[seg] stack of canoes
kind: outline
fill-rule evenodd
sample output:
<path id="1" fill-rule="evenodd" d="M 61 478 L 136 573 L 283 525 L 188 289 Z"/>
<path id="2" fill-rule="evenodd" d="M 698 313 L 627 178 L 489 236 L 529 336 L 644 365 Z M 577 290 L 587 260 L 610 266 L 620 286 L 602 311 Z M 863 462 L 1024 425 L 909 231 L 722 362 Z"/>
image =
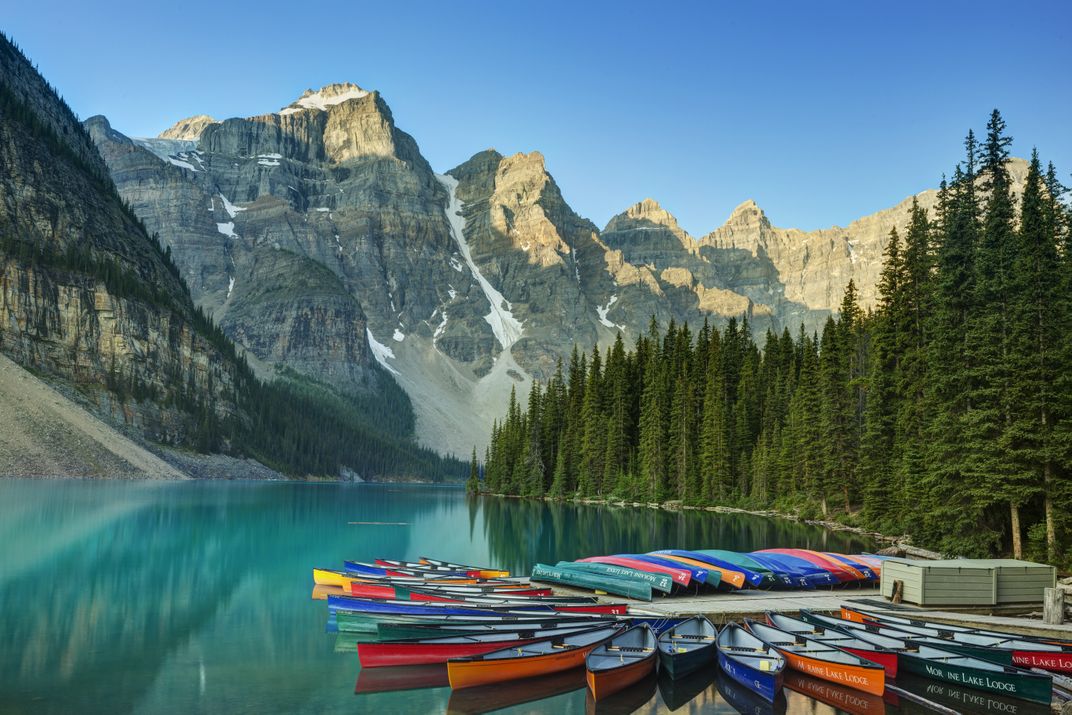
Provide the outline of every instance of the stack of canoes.
<path id="1" fill-rule="evenodd" d="M 740 553 L 723 550 L 693 550 L 667 549 L 640 554 L 636 553 L 593 556 L 573 561 L 559 561 L 556 565 L 538 564 L 532 570 L 531 581 L 583 588 L 649 602 L 655 596 L 694 592 L 702 590 L 730 592 L 742 589 L 813 588 L 876 582 L 880 576 L 882 559 L 866 555 L 846 555 L 802 549 L 771 549 L 749 553 Z"/>
<path id="2" fill-rule="evenodd" d="M 385 671 L 385 675 L 359 678 L 357 692 L 442 685 L 473 694 L 460 699 L 493 702 L 502 683 L 531 680 L 532 687 L 511 688 L 509 701 L 525 702 L 539 695 L 539 683 L 548 683 L 549 694 L 587 685 L 594 701 L 654 684 L 653 672 L 662 671 L 661 682 L 681 682 L 681 693 L 698 692 L 689 679 L 720 670 L 719 690 L 735 701 L 776 702 L 784 686 L 834 704 L 856 700 L 880 706 L 889 681 L 917 677 L 1042 704 L 1050 702 L 1054 678 L 1039 670 L 1072 673 L 1072 643 L 987 630 L 938 624 L 884 611 L 845 607 L 838 618 L 801 610 L 799 617 L 768 612 L 765 622 L 730 623 L 719 629 L 706 618 L 668 619 L 588 596 L 558 596 L 532 582 L 555 579 L 619 594 L 640 584 L 663 593 L 694 586 L 695 579 L 738 587 L 781 587 L 790 574 L 763 566 L 795 557 L 777 550 L 746 555 L 729 552 L 668 550 L 661 552 L 600 557 L 538 570 L 531 581 L 512 579 L 504 571 L 433 560 L 348 562 L 345 571 L 315 570 L 318 587 L 337 590 L 326 594 L 331 622 L 339 632 L 336 649 L 356 653 L 363 673 Z M 826 573 L 845 584 L 854 572 L 871 579 L 874 572 L 869 564 L 852 557 Z M 565 674 L 584 668 L 584 681 Z M 812 566 L 826 563 L 812 552 Z"/>

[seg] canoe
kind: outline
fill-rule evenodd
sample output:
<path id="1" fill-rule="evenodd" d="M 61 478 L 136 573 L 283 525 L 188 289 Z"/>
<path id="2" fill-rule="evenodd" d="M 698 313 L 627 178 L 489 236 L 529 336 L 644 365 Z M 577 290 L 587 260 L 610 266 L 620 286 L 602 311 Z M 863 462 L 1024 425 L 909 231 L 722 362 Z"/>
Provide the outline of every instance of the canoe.
<path id="1" fill-rule="evenodd" d="M 351 594 L 359 598 L 386 601 L 406 601 L 416 603 L 451 603 L 471 605 L 528 604 L 535 603 L 558 606 L 580 606 L 598 604 L 596 597 L 582 596 L 552 596 L 550 589 L 537 589 L 535 594 L 508 592 L 501 593 L 497 592 L 471 594 L 446 591 L 425 591 L 421 589 L 408 589 L 402 597 L 376 596 L 363 595 L 366 589 L 356 584 L 351 590 Z"/>
<path id="2" fill-rule="evenodd" d="M 746 584 L 751 587 L 759 588 L 774 585 L 774 576 L 768 572 L 762 573 L 708 554 L 694 551 L 673 549 L 656 551 L 651 554 L 674 556 L 692 560 L 721 569 L 723 576 L 723 582 L 728 582 L 739 588 L 744 588 Z M 740 585 L 736 585 L 737 580 L 731 573 L 739 573 L 741 577 Z"/>
<path id="3" fill-rule="evenodd" d="M 708 665 L 715 659 L 717 634 L 715 627 L 706 617 L 698 616 L 686 620 L 658 635 L 658 651 L 661 670 L 672 678 L 684 677 Z"/>
<path id="4" fill-rule="evenodd" d="M 880 629 L 892 629 L 898 633 L 905 633 L 906 637 L 927 644 L 999 663 L 1003 665 L 1012 665 L 1024 668 L 1039 668 L 1056 672 L 1072 672 L 1072 647 L 1026 639 L 1013 634 L 953 631 L 944 629 L 941 624 L 915 621 L 905 618 L 890 619 L 869 616 L 863 626 L 875 625 Z"/>
<path id="5" fill-rule="evenodd" d="M 687 565 L 664 557 L 647 554 L 617 554 L 621 558 L 626 558 L 649 564 L 666 568 L 678 568 L 688 571 L 694 583 L 716 587 L 720 581 L 720 576 L 706 569 Z"/>
<path id="6" fill-rule="evenodd" d="M 1072 640 L 1063 640 L 1040 636 L 1031 636 L 992 629 L 987 629 L 921 620 L 912 618 L 908 615 L 897 615 L 877 612 L 841 605 L 841 615 L 843 619 L 861 622 L 869 621 L 894 625 L 910 625 L 920 627 L 928 627 L 940 630 L 943 634 L 948 633 L 967 633 L 1017 639 L 1072 648 Z"/>
<path id="7" fill-rule="evenodd" d="M 580 667 L 542 676 L 451 691 L 446 710 L 447 715 L 481 715 L 506 709 L 586 688 L 585 672 Z M 446 680 L 446 668 L 443 668 L 445 686 Z"/>
<path id="8" fill-rule="evenodd" d="M 1049 705 L 1052 693 L 1053 680 L 1051 676 L 999 664 L 908 639 L 896 639 L 901 641 L 899 651 L 899 672 L 919 675 L 967 687 Z M 863 641 L 875 641 L 877 634 L 870 630 L 873 626 L 818 615 L 802 609 L 800 613 L 802 619 L 815 624 L 844 629 Z M 886 636 L 886 643 L 894 637 Z"/>
<path id="9" fill-rule="evenodd" d="M 579 622 L 583 621 L 600 620 L 599 616 L 591 614 L 550 612 L 546 611 L 534 612 L 500 612 L 489 614 L 468 613 L 459 615 L 409 615 L 405 614 L 339 610 L 329 613 L 329 623 L 333 618 L 340 632 L 370 632 L 377 633 L 380 625 L 386 623 L 408 625 L 450 625 L 478 623 L 488 624 L 545 622 L 550 620 L 575 619 Z"/>
<path id="10" fill-rule="evenodd" d="M 827 557 L 820 557 L 817 552 L 801 549 L 792 549 L 779 548 L 761 550 L 757 553 L 768 554 L 773 554 L 785 557 L 798 559 L 824 571 L 831 573 L 839 583 L 852 583 L 863 579 L 863 575 L 858 571 Z"/>
<path id="11" fill-rule="evenodd" d="M 688 587 L 692 580 L 691 573 L 688 569 L 670 568 L 651 563 L 629 558 L 614 556 L 595 556 L 577 560 L 581 562 L 600 563 L 622 566 L 652 573 L 661 573 L 671 576 L 675 583 L 684 587 Z"/>
<path id="12" fill-rule="evenodd" d="M 753 552 L 748 555 L 762 563 L 771 564 L 772 568 L 777 568 L 791 575 L 798 586 L 813 588 L 821 586 L 835 585 L 841 582 L 828 570 L 822 569 L 802 559 L 777 553 L 759 552 Z"/>
<path id="13" fill-rule="evenodd" d="M 474 578 L 482 577 L 478 569 L 459 569 L 443 566 L 439 566 L 418 562 L 391 559 L 375 558 L 374 563 L 378 566 L 391 570 L 393 569 L 433 575 L 462 576 Z"/>
<path id="14" fill-rule="evenodd" d="M 674 585 L 674 580 L 668 575 L 604 563 L 559 561 L 557 566 L 615 577 L 620 577 L 643 581 L 649 583 L 653 591 L 658 591 L 664 593 L 671 593 Z"/>
<path id="15" fill-rule="evenodd" d="M 550 640 L 537 641 L 521 647 L 502 649 L 476 656 L 450 660 L 447 664 L 449 682 L 452 688 L 459 689 L 553 673 L 581 666 L 589 652 L 602 642 L 619 633 L 623 627 L 615 625 L 590 630 Z"/>
<path id="16" fill-rule="evenodd" d="M 766 580 L 762 583 L 760 587 L 795 586 L 793 579 L 787 574 L 763 564 L 747 555 L 731 551 L 719 549 L 699 549 L 693 551 L 695 553 L 715 558 L 724 561 L 732 566 L 745 568 L 757 573 L 764 575 Z"/>
<path id="17" fill-rule="evenodd" d="M 514 582 L 492 579 L 485 579 L 474 577 L 424 573 L 413 571 L 399 571 L 353 561 L 344 561 L 344 573 L 354 580 L 365 582 L 398 584 L 403 585 L 425 584 L 432 583 L 438 585 L 488 585 L 511 586 Z"/>
<path id="18" fill-rule="evenodd" d="M 762 697 L 766 701 L 773 702 L 781 690 L 786 661 L 783 655 L 735 623 L 730 623 L 720 631 L 717 640 L 719 666 L 730 678 Z"/>
<path id="19" fill-rule="evenodd" d="M 585 660 L 588 686 L 594 699 L 598 701 L 624 689 L 648 676 L 654 671 L 657 660 L 656 637 L 646 625 L 631 627 L 597 646 L 588 653 Z"/>
<path id="20" fill-rule="evenodd" d="M 358 612 L 374 612 L 405 615 L 458 615 L 475 614 L 478 610 L 484 615 L 506 612 L 560 613 L 564 612 L 615 615 L 625 614 L 629 605 L 620 603 L 585 603 L 579 604 L 550 602 L 545 605 L 538 599 L 524 602 L 512 601 L 503 602 L 474 599 L 464 602 L 439 603 L 433 602 L 417 602 L 393 599 L 367 599 L 343 596 L 328 596 L 329 610 L 348 610 Z"/>
<path id="21" fill-rule="evenodd" d="M 795 635 L 749 619 L 745 621 L 750 632 L 762 641 L 780 651 L 790 667 L 810 675 L 865 692 L 881 696 L 885 689 L 885 670 L 881 665 L 804 635 Z"/>
<path id="22" fill-rule="evenodd" d="M 372 583 L 353 581 L 350 586 L 349 592 L 351 596 L 366 598 L 378 598 L 412 600 L 421 600 L 420 596 L 436 596 L 445 598 L 456 597 L 508 597 L 517 598 L 522 597 L 551 596 L 553 592 L 550 588 L 502 589 L 478 586 L 458 586 L 454 587 L 425 584 L 419 587 Z"/>
<path id="23" fill-rule="evenodd" d="M 767 612 L 765 616 L 769 625 L 794 635 L 804 635 L 882 665 L 888 678 L 896 678 L 898 674 L 898 656 L 897 651 L 872 642 L 865 641 L 842 631 L 831 629 L 778 613 Z M 897 642 L 892 642 L 888 645 L 896 647 Z"/>
<path id="24" fill-rule="evenodd" d="M 556 583 L 585 588 L 650 602 L 652 597 L 650 584 L 640 580 L 602 574 L 566 567 L 558 567 L 541 564 L 535 564 L 532 569 L 530 581 Z"/>
<path id="25" fill-rule="evenodd" d="M 867 581 L 877 581 L 879 578 L 880 567 L 876 568 L 855 556 L 851 556 L 830 552 L 815 552 L 821 555 L 844 564 L 859 571 Z"/>
<path id="26" fill-rule="evenodd" d="M 522 646 L 538 640 L 573 634 L 592 629 L 589 624 L 550 628 L 535 628 L 467 635 L 444 636 L 413 641 L 398 641 L 357 644 L 358 659 L 362 667 L 369 668 L 394 666 L 445 663 L 452 658 L 461 658 L 485 653 L 510 647 Z"/>
<path id="27" fill-rule="evenodd" d="M 795 670 L 788 670 L 784 682 L 787 688 L 832 707 L 839 713 L 847 713 L 851 715 L 886 715 L 886 705 L 882 696 L 867 693 L 835 683 L 813 677 Z"/>
<path id="28" fill-rule="evenodd" d="M 461 570 L 478 571 L 487 574 L 485 578 L 509 578 L 511 575 L 510 571 L 481 566 L 476 566 L 454 563 L 421 556 L 419 562 L 433 566 L 437 566 Z"/>
<path id="29" fill-rule="evenodd" d="M 580 619 L 576 618 L 564 619 L 554 618 L 497 622 L 450 622 L 416 623 L 382 622 L 377 624 L 374 641 L 387 641 L 420 640 L 448 636 L 473 635 L 489 633 L 515 631 L 521 629 L 555 628 L 561 626 L 581 624 L 594 627 L 611 623 L 598 617 Z"/>
<path id="30" fill-rule="evenodd" d="M 711 585 L 713 578 L 712 573 L 718 574 L 718 586 L 728 589 L 736 590 L 744 587 L 746 583 L 745 575 L 739 571 L 718 566 L 707 561 L 685 556 L 678 553 L 652 552 L 650 555 L 681 563 L 686 566 L 702 569 L 708 572 L 707 577 L 707 584 Z"/>
<path id="31" fill-rule="evenodd" d="M 351 582 L 353 578 L 353 574 L 343 571 L 319 568 L 313 568 L 312 572 L 315 585 L 340 587 L 349 592 Z"/>

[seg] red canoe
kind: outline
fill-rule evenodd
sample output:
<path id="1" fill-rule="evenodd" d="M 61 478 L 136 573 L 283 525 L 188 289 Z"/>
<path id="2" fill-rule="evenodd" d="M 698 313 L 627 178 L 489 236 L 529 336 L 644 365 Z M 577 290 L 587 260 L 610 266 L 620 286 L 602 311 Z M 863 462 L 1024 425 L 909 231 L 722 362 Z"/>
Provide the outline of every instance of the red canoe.
<path id="1" fill-rule="evenodd" d="M 577 560 L 581 562 L 603 563 L 626 567 L 651 573 L 669 574 L 675 583 L 687 587 L 691 582 L 691 572 L 686 569 L 679 569 L 630 558 L 617 556 L 596 556 Z"/>
<path id="2" fill-rule="evenodd" d="M 359 643 L 357 649 L 360 665 L 365 668 L 445 663 L 452 658 L 462 658 L 479 655 L 502 649 L 523 646 L 539 640 L 561 637 L 593 629 L 594 623 L 549 628 L 537 628 L 462 636 L 451 636 L 411 641 L 379 642 Z"/>

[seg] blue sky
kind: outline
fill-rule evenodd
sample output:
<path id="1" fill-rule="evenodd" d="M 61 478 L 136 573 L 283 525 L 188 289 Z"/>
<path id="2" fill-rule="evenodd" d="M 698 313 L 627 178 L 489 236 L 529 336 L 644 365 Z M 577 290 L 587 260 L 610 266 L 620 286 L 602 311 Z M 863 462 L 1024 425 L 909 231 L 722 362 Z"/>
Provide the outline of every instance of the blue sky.
<path id="1" fill-rule="evenodd" d="M 1067 176 L 1072 169 L 1072 3 L 1064 2 L 653 2 L 279 2 L 25 2 L 4 0 L 1 24 L 82 117 L 104 113 L 117 129 L 132 135 L 154 135 L 181 117 L 203 112 L 221 118 L 278 110 L 307 88 L 344 80 L 382 91 L 400 127 L 412 134 L 437 172 L 447 170 L 488 146 L 507 154 L 539 149 L 574 210 L 602 225 L 614 214 L 647 195 L 657 199 L 697 236 L 721 224 L 736 204 L 753 197 L 776 225 L 810 229 L 846 223 L 932 185 L 959 160 L 961 138 L 970 126 L 980 130 L 993 106 L 1005 113 L 1016 154 L 1026 156 L 1034 145 Z"/>

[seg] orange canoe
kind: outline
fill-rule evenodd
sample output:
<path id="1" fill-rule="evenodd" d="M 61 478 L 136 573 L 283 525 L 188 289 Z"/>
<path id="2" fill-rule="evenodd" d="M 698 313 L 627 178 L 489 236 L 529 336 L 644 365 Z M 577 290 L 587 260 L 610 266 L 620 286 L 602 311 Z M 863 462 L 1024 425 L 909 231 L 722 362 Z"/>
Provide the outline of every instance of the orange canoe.
<path id="1" fill-rule="evenodd" d="M 721 583 L 727 584 L 737 589 L 743 588 L 745 584 L 745 575 L 739 571 L 735 571 L 717 566 L 710 563 L 672 554 L 664 553 L 658 553 L 653 555 L 691 566 L 717 572 L 721 574 Z"/>
<path id="2" fill-rule="evenodd" d="M 586 657 L 586 673 L 587 683 L 593 697 L 597 701 L 624 689 L 648 676 L 655 669 L 657 654 L 655 637 L 647 623 L 629 629 L 594 648 Z"/>
<path id="3" fill-rule="evenodd" d="M 588 653 L 598 645 L 620 632 L 623 627 L 616 625 L 591 630 L 553 639 L 538 641 L 522 646 L 503 649 L 480 655 L 450 660 L 447 664 L 448 679 L 453 690 L 555 673 L 582 666 Z"/>
<path id="4" fill-rule="evenodd" d="M 843 650 L 799 634 L 792 634 L 752 620 L 747 620 L 748 629 L 760 640 L 781 652 L 790 667 L 814 677 L 875 695 L 883 695 L 885 688 L 885 670 L 883 666 Z"/>

